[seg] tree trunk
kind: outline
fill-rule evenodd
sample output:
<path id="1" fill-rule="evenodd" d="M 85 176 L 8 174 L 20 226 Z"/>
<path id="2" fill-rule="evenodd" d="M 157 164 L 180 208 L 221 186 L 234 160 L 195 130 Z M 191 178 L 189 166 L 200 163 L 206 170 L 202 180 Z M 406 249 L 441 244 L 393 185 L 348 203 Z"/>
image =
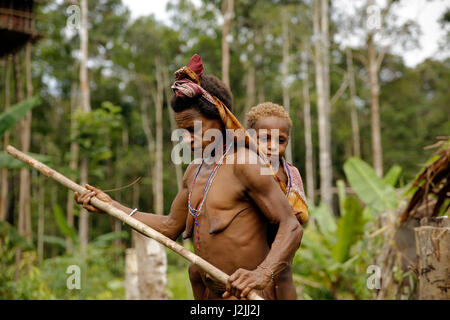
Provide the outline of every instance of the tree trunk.
<path id="1" fill-rule="evenodd" d="M 263 80 L 265 79 L 263 70 L 260 70 L 263 68 L 259 68 L 255 65 L 254 64 L 256 80 L 255 83 L 256 83 L 257 99 L 257 104 L 265 102 L 265 98 L 264 85 L 265 81 Z M 265 30 L 264 26 L 259 30 L 257 30 L 255 37 L 255 46 L 256 50 L 260 49 L 262 53 L 263 52 L 264 44 L 263 37 L 265 33 Z M 253 60 L 254 63 L 257 63 L 257 61 Z M 258 67 L 261 67 L 260 63 Z"/>
<path id="2" fill-rule="evenodd" d="M 37 243 L 37 249 L 38 261 L 42 263 L 44 256 L 44 243 L 43 239 L 45 227 L 45 184 L 43 180 L 44 178 L 41 174 L 38 178 L 39 180 L 39 184 L 38 189 L 39 187 L 38 217 Z"/>
<path id="3" fill-rule="evenodd" d="M 149 104 L 149 100 L 146 94 L 141 91 L 141 100 L 140 107 L 142 126 L 144 132 L 146 137 L 149 157 L 149 163 L 151 168 L 155 162 L 155 156 L 156 148 L 151 127 L 151 116 L 148 114 L 147 109 Z M 154 186 L 155 182 L 153 180 L 155 179 L 154 174 L 154 170 L 150 169 L 150 173 L 152 177 L 152 183 Z"/>
<path id="4" fill-rule="evenodd" d="M 22 170 L 20 170 L 19 198 L 19 204 L 18 223 L 17 227 L 18 231 L 21 235 L 25 235 L 25 222 L 26 216 L 25 200 L 27 191 L 24 182 L 25 184 L 24 178 L 26 178 L 26 174 L 24 175 Z M 18 52 L 14 57 L 14 68 L 15 66 L 14 78 L 16 93 L 16 102 L 20 102 L 24 100 L 23 75 L 21 52 Z M 20 121 L 20 135 L 21 145 L 22 149 L 27 148 L 26 143 L 26 132 L 27 116 Z"/>
<path id="5" fill-rule="evenodd" d="M 368 59 L 371 103 L 371 131 L 372 145 L 373 163 L 376 174 L 381 178 L 383 174 L 382 151 L 380 122 L 379 105 L 379 81 L 378 76 L 379 68 L 377 58 L 376 49 L 373 37 L 374 37 L 374 33 L 369 33 L 367 40 Z"/>
<path id="6" fill-rule="evenodd" d="M 72 141 L 70 147 L 70 158 L 69 167 L 72 173 L 69 177 L 75 178 L 74 174 L 78 169 L 79 147 L 78 143 L 76 141 Z M 75 127 L 75 122 L 73 116 L 79 104 L 77 97 L 77 88 L 75 79 L 73 79 L 71 86 L 71 114 L 70 129 L 72 135 Z M 68 190 L 67 197 L 66 208 L 66 212 L 67 222 L 70 227 L 74 227 L 74 200 L 72 191 Z M 66 250 L 69 254 L 73 249 L 73 245 L 71 237 L 66 237 L 67 246 Z"/>
<path id="7" fill-rule="evenodd" d="M 116 180 L 116 186 L 123 186 L 123 175 L 121 171 L 122 155 L 121 150 L 128 150 L 129 142 L 128 128 L 125 124 L 122 128 L 122 145 L 116 145 L 116 151 L 117 159 L 115 168 L 116 170 L 115 176 Z M 122 224 L 119 220 L 115 219 L 113 221 L 113 231 L 116 233 L 120 233 L 122 230 Z M 122 247 L 122 241 L 119 237 L 114 240 L 114 245 L 117 249 Z M 124 200 L 126 200 L 122 197 L 122 193 L 118 192 L 116 199 L 120 204 Z"/>
<path id="8" fill-rule="evenodd" d="M 424 300 L 450 300 L 450 222 L 448 217 L 439 217 L 437 218 L 423 218 L 421 221 L 421 227 L 415 228 L 416 248 L 418 256 L 419 288 L 419 299 Z"/>
<path id="9" fill-rule="evenodd" d="M 222 0 L 222 12 L 224 21 L 222 28 L 222 80 L 229 88 L 230 86 L 229 74 L 230 58 L 229 45 L 227 39 L 230 29 L 231 20 L 233 12 L 234 0 Z"/>
<path id="10" fill-rule="evenodd" d="M 166 275 L 167 269 L 167 262 L 165 248 L 155 240 L 149 238 L 133 231 L 133 235 L 135 239 L 135 243 L 138 265 L 138 269 L 139 289 L 140 299 L 147 300 L 160 300 L 168 298 L 166 291 L 167 279 Z"/>
<path id="11" fill-rule="evenodd" d="M 355 80 L 354 76 L 353 61 L 351 49 L 348 48 L 346 51 L 347 67 L 347 71 L 349 84 L 350 94 L 350 104 L 351 118 L 352 136 L 353 156 L 361 157 L 360 148 L 360 138 L 359 131 L 358 116 L 355 103 L 356 93 Z"/>
<path id="12" fill-rule="evenodd" d="M 308 45 L 305 45 L 305 49 L 302 55 L 302 63 L 303 83 L 302 92 L 304 103 L 304 122 L 305 138 L 306 160 L 305 158 L 306 166 L 306 183 L 307 197 L 310 205 L 314 205 L 314 185 L 313 152 L 312 135 L 311 112 L 309 90 L 309 77 L 308 58 L 308 54 L 309 50 Z"/>
<path id="13" fill-rule="evenodd" d="M 318 115 L 319 137 L 319 157 L 320 179 L 320 192 L 322 201 L 332 208 L 332 194 L 331 190 L 332 184 L 332 176 L 330 150 L 329 110 L 329 91 L 328 68 L 328 54 L 327 50 L 328 46 L 328 6 L 326 1 L 315 0 L 313 7 L 313 24 L 315 44 L 315 66 L 316 76 L 317 98 Z"/>
<path id="14" fill-rule="evenodd" d="M 290 56 L 289 55 L 289 24 L 288 26 L 289 19 L 285 7 L 282 12 L 282 29 L 283 39 L 282 62 L 282 76 L 283 78 L 282 82 L 283 94 L 283 105 L 287 113 L 290 114 L 290 106 L 289 85 L 288 81 Z M 292 163 L 292 140 L 290 136 L 290 140 L 286 152 L 286 158 L 289 163 Z"/>
<path id="15" fill-rule="evenodd" d="M 164 92 L 164 88 L 163 77 L 159 59 L 156 59 L 155 63 L 156 69 L 156 76 L 157 84 L 155 96 L 155 109 L 156 131 L 156 159 L 155 168 L 156 196 L 156 201 L 155 212 L 160 215 L 164 214 L 163 182 L 163 134 L 162 113 Z"/>
<path id="16" fill-rule="evenodd" d="M 0 221 L 3 221 L 7 219 L 7 213 L 8 183 L 8 170 L 5 168 L 1 168 L 1 179 L 0 202 Z M 5 107 L 4 111 L 8 110 L 10 106 L 11 98 L 10 93 L 11 95 L 10 83 L 11 71 L 12 59 L 9 55 L 6 61 L 5 86 Z M 10 132 L 8 130 L 4 135 L 4 139 L 3 140 L 5 148 L 9 143 Z"/>
<path id="17" fill-rule="evenodd" d="M 164 81 L 164 85 L 163 85 L 165 93 L 166 99 L 167 107 L 169 111 L 169 118 L 171 130 L 173 132 L 176 128 L 176 126 L 174 118 L 174 113 L 171 106 L 170 105 L 170 84 L 169 80 L 168 71 L 166 67 L 163 72 Z M 181 164 L 174 164 L 175 168 L 177 184 L 178 191 L 180 191 L 182 187 L 183 172 Z M 173 140 L 173 145 L 175 145 L 179 142 Z"/>
<path id="18" fill-rule="evenodd" d="M 31 191 L 30 180 L 30 172 L 28 167 L 20 169 L 20 178 L 19 201 L 19 223 L 22 236 L 23 235 L 30 241 L 32 236 L 31 227 L 30 196 Z M 23 152 L 29 152 L 31 139 L 31 128 L 32 114 L 30 110 L 21 121 L 20 126 L 21 132 L 20 139 Z M 31 42 L 26 43 L 25 58 L 27 94 L 27 99 L 32 97 L 31 63 Z M 18 93 L 19 101 L 23 101 L 23 86 L 20 78 L 18 80 L 20 84 L 18 87 Z"/>
<path id="19" fill-rule="evenodd" d="M 165 249 L 157 242 L 154 240 L 133 232 L 133 236 L 137 258 L 140 299 L 167 299 L 166 287 L 167 279 L 166 275 L 167 265 L 167 261 Z M 151 117 L 148 111 L 148 107 L 149 103 L 145 88 L 141 85 L 141 112 L 142 126 L 148 142 L 148 148 L 151 165 L 155 164 L 151 171 L 153 186 L 154 209 L 157 214 L 163 214 L 163 209 L 162 152 L 162 109 L 164 90 L 161 69 L 159 65 L 160 61 L 155 61 L 156 69 L 157 86 L 153 96 L 155 105 L 156 129 L 156 142 L 155 144 L 151 127 Z M 156 158 L 154 158 L 156 152 Z"/>
<path id="20" fill-rule="evenodd" d="M 254 64 L 252 61 L 248 61 L 247 65 L 246 80 L 246 96 L 245 109 L 243 113 L 244 117 L 247 112 L 254 106 L 255 106 L 256 96 L 256 88 L 255 69 Z"/>
<path id="21" fill-rule="evenodd" d="M 136 248 L 128 248 L 125 252 L 125 288 L 126 300 L 139 300 L 140 298 L 139 290 L 138 267 L 138 263 L 136 253 Z"/>
<path id="22" fill-rule="evenodd" d="M 81 49 L 80 72 L 80 81 L 81 103 L 84 112 L 91 112 L 90 99 L 90 93 L 87 64 L 88 62 L 88 7 L 87 0 L 81 0 L 81 22 L 80 43 Z M 80 247 L 82 254 L 86 253 L 87 243 L 88 245 L 89 223 L 89 217 L 88 212 L 82 208 L 80 209 L 79 230 Z M 88 159 L 84 155 L 81 160 L 80 169 L 80 176 L 81 184 L 84 185 L 88 182 Z"/>
<path id="23" fill-rule="evenodd" d="M 80 247 L 82 254 L 86 253 L 88 243 L 89 225 L 89 213 L 84 209 L 80 209 L 79 228 L 79 235 Z M 80 169 L 80 176 L 81 186 L 87 184 L 88 180 L 88 162 L 87 157 L 83 156 L 81 160 Z"/>
<path id="24" fill-rule="evenodd" d="M 20 173 L 19 196 L 19 206 L 17 226 L 18 233 L 23 236 L 25 236 L 25 228 L 26 212 L 25 199 L 27 196 L 27 191 L 23 180 L 27 175 L 23 175 L 21 169 Z M 24 100 L 23 75 L 22 52 L 20 51 L 14 55 L 14 78 L 15 86 L 16 102 L 20 102 Z M 15 257 L 16 268 L 15 273 L 15 280 L 18 280 L 20 276 L 21 249 L 17 249 Z M 24 145 L 24 129 L 23 125 L 26 124 L 27 117 L 26 117 L 20 121 L 20 135 L 22 147 L 23 149 Z"/>
<path id="25" fill-rule="evenodd" d="M 84 111 L 88 112 L 91 110 L 90 101 L 90 91 L 88 75 L 88 69 L 87 65 L 88 61 L 88 5 L 87 0 L 81 0 L 81 21 L 80 44 L 81 55 L 80 64 L 80 82 L 81 100 L 81 104 Z"/>
<path id="26" fill-rule="evenodd" d="M 167 281 L 166 273 L 167 271 L 167 264 L 166 253 L 164 247 L 154 240 L 146 237 L 132 230 L 132 240 L 134 247 L 126 250 L 126 295 L 127 299 L 135 299 L 152 300 L 167 299 L 167 294 L 165 290 Z M 133 186 L 133 207 L 139 207 L 139 200 L 140 188 L 138 183 Z"/>

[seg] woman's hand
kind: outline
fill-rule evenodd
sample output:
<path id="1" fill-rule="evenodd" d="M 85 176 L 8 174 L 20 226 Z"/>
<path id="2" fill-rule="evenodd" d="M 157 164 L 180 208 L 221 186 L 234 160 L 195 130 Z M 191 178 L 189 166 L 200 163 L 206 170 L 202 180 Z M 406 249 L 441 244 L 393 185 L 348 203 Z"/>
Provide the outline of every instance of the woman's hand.
<path id="1" fill-rule="evenodd" d="M 74 197 L 77 203 L 82 205 L 86 210 L 97 213 L 103 213 L 105 212 L 91 205 L 90 202 L 91 198 L 95 196 L 98 199 L 104 202 L 108 203 L 112 203 L 113 201 L 111 197 L 101 190 L 89 185 L 90 184 L 86 184 L 84 188 L 89 189 L 80 195 L 76 191 Z"/>
<path id="2" fill-rule="evenodd" d="M 234 296 L 241 299 L 247 297 L 250 291 L 254 289 L 258 290 L 262 290 L 268 285 L 271 280 L 271 276 L 270 271 L 261 269 L 256 269 L 252 271 L 247 270 L 240 268 L 230 276 L 226 285 L 226 290 L 222 296 L 222 298 L 229 298 L 230 296 Z"/>

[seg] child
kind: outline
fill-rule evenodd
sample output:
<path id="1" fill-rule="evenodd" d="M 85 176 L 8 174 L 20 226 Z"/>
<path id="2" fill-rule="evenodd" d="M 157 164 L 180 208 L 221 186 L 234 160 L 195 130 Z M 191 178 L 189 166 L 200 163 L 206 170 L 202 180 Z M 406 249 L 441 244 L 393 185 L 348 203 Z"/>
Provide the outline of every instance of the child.
<path id="1" fill-rule="evenodd" d="M 305 195 L 302 180 L 299 172 L 297 168 L 287 162 L 284 158 L 289 139 L 292 121 L 289 115 L 282 106 L 269 102 L 264 102 L 252 108 L 247 114 L 247 129 L 255 129 L 259 148 L 266 152 L 269 159 L 278 152 L 280 162 L 278 168 L 277 175 L 280 180 L 286 184 L 288 190 L 293 187 L 299 193 L 303 200 L 305 200 Z M 283 272 L 279 274 L 275 281 L 277 290 L 277 299 L 283 300 L 292 299 L 296 299 L 296 292 L 292 277 L 291 264 Z M 268 230 L 268 243 L 271 245 L 275 237 L 278 226 L 271 225 Z M 273 134 L 272 129 L 278 129 L 278 141 L 272 141 Z M 296 215 L 300 224 L 304 223 L 300 215 Z M 287 292 L 280 297 L 281 292 Z M 289 290 L 281 290 L 283 288 Z"/>
<path id="2" fill-rule="evenodd" d="M 303 185 L 301 177 L 297 168 L 286 162 L 283 157 L 289 140 L 290 130 L 292 126 L 292 122 L 289 115 L 282 106 L 270 102 L 266 102 L 253 107 L 247 114 L 247 128 L 256 130 L 257 140 L 260 150 L 264 151 L 269 159 L 278 152 L 280 160 L 277 173 L 278 178 L 286 185 L 288 191 L 294 188 L 304 201 L 305 199 Z M 275 279 L 276 291 L 276 299 L 283 300 L 287 300 L 296 299 L 296 292 L 294 283 L 292 277 L 292 266 L 288 265 Z M 190 264 L 189 273 L 195 299 L 201 299 L 204 292 L 204 286 L 201 280 L 197 267 Z M 268 244 L 271 246 L 274 240 L 278 227 L 277 225 L 270 225 L 267 231 Z M 270 129 L 278 129 L 278 141 L 272 141 L 273 132 Z M 300 215 L 295 215 L 301 224 L 305 222 Z"/>

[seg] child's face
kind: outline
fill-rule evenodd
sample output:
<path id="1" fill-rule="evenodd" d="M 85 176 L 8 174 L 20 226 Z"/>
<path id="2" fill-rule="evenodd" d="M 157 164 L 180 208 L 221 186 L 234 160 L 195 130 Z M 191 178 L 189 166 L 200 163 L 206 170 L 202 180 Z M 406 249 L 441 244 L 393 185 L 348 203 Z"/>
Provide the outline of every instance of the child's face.
<path id="1" fill-rule="evenodd" d="M 278 153 L 280 158 L 284 156 L 289 139 L 289 127 L 288 123 L 285 119 L 277 117 L 263 117 L 258 120 L 255 124 L 254 129 L 256 130 L 258 143 L 261 149 L 266 152 L 267 156 L 270 158 L 272 154 Z M 278 139 L 276 139 L 276 134 L 270 130 L 278 128 Z M 266 137 L 264 131 L 268 132 Z"/>

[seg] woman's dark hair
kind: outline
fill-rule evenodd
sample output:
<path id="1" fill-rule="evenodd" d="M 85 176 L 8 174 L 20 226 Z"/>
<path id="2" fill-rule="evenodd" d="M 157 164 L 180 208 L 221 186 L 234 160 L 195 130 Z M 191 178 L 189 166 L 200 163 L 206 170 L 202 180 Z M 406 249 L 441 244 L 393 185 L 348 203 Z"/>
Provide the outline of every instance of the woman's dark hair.
<path id="1" fill-rule="evenodd" d="M 171 101 L 171 105 L 174 112 L 181 112 L 185 110 L 190 108 L 194 108 L 206 117 L 212 119 L 220 119 L 220 115 L 215 106 L 203 100 L 199 97 L 195 98 L 188 98 L 178 97 L 174 95 Z M 200 75 L 201 86 L 212 95 L 219 99 L 227 106 L 230 111 L 232 111 L 232 102 L 233 98 L 230 89 L 220 80 L 216 77 L 212 75 Z"/>

